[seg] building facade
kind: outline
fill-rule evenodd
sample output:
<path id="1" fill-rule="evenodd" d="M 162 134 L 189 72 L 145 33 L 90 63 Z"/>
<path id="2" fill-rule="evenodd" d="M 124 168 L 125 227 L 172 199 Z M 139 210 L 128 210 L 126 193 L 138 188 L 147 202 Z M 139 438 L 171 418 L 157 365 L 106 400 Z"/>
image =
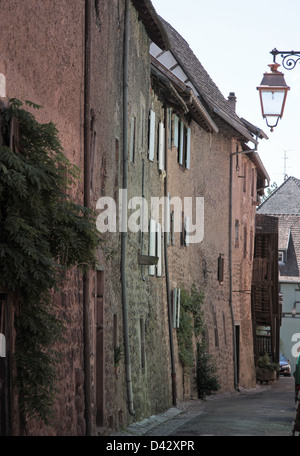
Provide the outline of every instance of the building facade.
<path id="1" fill-rule="evenodd" d="M 6 0 L 3 4 L 2 27 L 5 32 L 0 52 L 1 97 L 4 104 L 12 97 L 31 101 L 44 107 L 38 112 L 38 121 L 56 123 L 65 154 L 82 172 L 82 177 L 74 191 L 75 200 L 96 211 L 98 229 L 102 238 L 96 269 L 82 276 L 77 270 L 70 271 L 68 279 L 55 295 L 59 315 L 66 320 L 65 342 L 58 346 L 63 360 L 59 366 L 54 421 L 49 427 L 37 420 L 20 423 L 17 396 L 13 392 L 9 408 L 3 402 L 10 426 L 0 432 L 15 435 L 104 435 L 147 417 L 162 412 L 181 401 L 196 396 L 194 381 L 195 365 L 186 380 L 178 355 L 177 333 L 180 322 L 180 290 L 190 290 L 194 283 L 204 294 L 205 338 L 209 352 L 214 357 L 222 391 L 231 391 L 239 386 L 252 386 L 254 367 L 251 342 L 250 300 L 247 293 L 252 262 L 255 206 L 269 178 L 255 150 L 251 151 L 247 143 L 255 148 L 265 134 L 237 116 L 231 101 L 224 98 L 186 42 L 170 25 L 157 15 L 149 0 L 77 1 L 66 0 L 38 2 Z M 12 313 L 7 358 L 13 353 Z M 191 202 L 190 212 L 185 211 L 185 198 Z M 11 298 L 1 293 L 1 304 Z"/>
<path id="2" fill-rule="evenodd" d="M 278 220 L 278 230 L 279 234 L 278 245 L 279 289 L 282 296 L 282 320 L 280 332 L 280 352 L 289 359 L 293 373 L 295 369 L 295 365 L 298 355 L 299 341 L 300 337 L 298 320 L 299 316 L 299 290 L 300 276 L 299 269 L 300 265 L 299 261 L 300 253 L 300 221 L 299 210 L 300 181 L 293 177 L 288 177 L 281 186 L 276 189 L 258 208 L 258 213 L 276 217 Z"/>

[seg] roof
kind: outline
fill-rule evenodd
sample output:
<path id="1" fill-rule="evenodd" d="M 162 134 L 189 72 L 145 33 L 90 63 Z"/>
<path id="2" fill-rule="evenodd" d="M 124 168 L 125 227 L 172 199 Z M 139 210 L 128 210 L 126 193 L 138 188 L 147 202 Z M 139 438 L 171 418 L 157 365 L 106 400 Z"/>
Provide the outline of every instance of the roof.
<path id="1" fill-rule="evenodd" d="M 243 141 L 257 143 L 252 134 L 246 127 L 244 123 L 239 117 L 229 103 L 224 97 L 220 91 L 200 62 L 191 49 L 186 41 L 170 24 L 160 17 L 162 23 L 166 32 L 170 46 L 169 48 L 178 63 L 184 70 L 188 77 L 187 85 L 189 82 L 191 87 L 195 87 L 198 93 L 201 102 L 207 106 L 214 121 L 219 128 L 233 128 L 238 135 Z"/>
<path id="2" fill-rule="evenodd" d="M 148 35 L 152 41 L 156 43 L 162 49 L 166 49 L 168 46 L 168 39 L 159 17 L 156 12 L 150 0 L 131 0 L 134 6 L 138 12 L 140 20 L 142 20 Z"/>
<path id="3" fill-rule="evenodd" d="M 286 252 L 285 262 L 283 264 L 279 263 L 279 282 L 299 282 L 300 276 L 300 215 L 278 215 L 279 225 L 279 249 Z"/>
<path id="4" fill-rule="evenodd" d="M 279 232 L 278 249 L 285 252 L 285 262 L 279 264 L 279 281 L 287 283 L 299 283 L 300 275 L 300 180 L 294 177 L 290 177 L 279 187 L 261 204 L 257 210 L 259 214 L 275 215 L 278 219 L 279 223 Z"/>
<path id="5" fill-rule="evenodd" d="M 277 215 L 278 214 L 300 214 L 300 180 L 294 177 L 290 177 L 280 186 L 258 207 L 257 212 L 263 214 Z"/>

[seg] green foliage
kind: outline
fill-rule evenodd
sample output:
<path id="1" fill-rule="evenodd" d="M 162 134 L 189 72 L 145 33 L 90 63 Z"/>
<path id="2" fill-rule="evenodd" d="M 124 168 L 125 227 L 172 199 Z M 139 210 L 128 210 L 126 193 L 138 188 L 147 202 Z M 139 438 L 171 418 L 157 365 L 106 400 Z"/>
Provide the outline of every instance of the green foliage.
<path id="1" fill-rule="evenodd" d="M 114 364 L 115 366 L 119 366 L 120 360 L 122 359 L 123 353 L 123 346 L 121 345 L 114 347 Z"/>
<path id="2" fill-rule="evenodd" d="M 25 110 L 19 100 L 12 99 L 7 109 L 3 112 L 2 133 L 7 144 L 12 121 L 17 120 L 19 131 L 19 140 L 15 147 L 4 145 L 0 146 L 0 287 L 19 296 L 19 310 L 16 323 L 17 333 L 15 358 L 17 363 L 18 377 L 17 381 L 20 393 L 20 407 L 25 416 L 39 415 L 46 423 L 51 413 L 55 391 L 54 389 L 57 355 L 53 349 L 54 344 L 62 334 L 63 323 L 57 318 L 52 297 L 52 290 L 57 288 L 68 268 L 76 266 L 84 270 L 94 265 L 96 261 L 96 249 L 99 242 L 94 213 L 86 208 L 73 202 L 68 193 L 79 178 L 79 170 L 69 162 L 63 152 L 56 127 L 53 123 L 40 124 L 33 115 Z M 29 102 L 25 103 L 34 109 L 41 107 Z"/>
<path id="3" fill-rule="evenodd" d="M 279 366 L 278 364 L 271 361 L 270 360 L 268 353 L 265 353 L 263 356 L 259 357 L 258 361 L 257 362 L 257 366 L 260 368 L 264 368 L 268 369 L 272 371 L 277 371 L 279 370 Z"/>
<path id="4" fill-rule="evenodd" d="M 203 294 L 197 291 L 195 285 L 193 285 L 190 293 L 183 289 L 181 290 L 180 303 L 180 326 L 177 331 L 177 336 L 179 352 L 179 358 L 181 363 L 184 368 L 188 368 L 194 365 L 193 342 L 193 338 L 194 334 L 198 338 L 201 334 L 203 327 L 203 312 L 201 307 L 204 298 Z"/>
<path id="5" fill-rule="evenodd" d="M 212 356 L 208 354 L 206 346 L 204 342 L 197 342 L 197 354 L 196 381 L 196 385 L 199 398 L 203 398 L 207 395 L 210 395 L 211 393 L 219 390 L 220 386 L 217 375 L 217 369 L 213 361 Z"/>
<path id="6" fill-rule="evenodd" d="M 181 290 L 180 316 L 180 326 L 177 331 L 177 336 L 180 362 L 186 372 L 195 364 L 194 348 L 194 337 L 196 340 L 196 376 L 195 380 L 197 388 L 198 397 L 202 398 L 213 391 L 217 391 L 220 387 L 217 377 L 217 371 L 212 358 L 207 352 L 205 341 L 201 339 L 204 329 L 204 317 L 202 307 L 204 298 L 204 294 L 198 290 L 194 284 L 189 292 L 185 290 Z"/>

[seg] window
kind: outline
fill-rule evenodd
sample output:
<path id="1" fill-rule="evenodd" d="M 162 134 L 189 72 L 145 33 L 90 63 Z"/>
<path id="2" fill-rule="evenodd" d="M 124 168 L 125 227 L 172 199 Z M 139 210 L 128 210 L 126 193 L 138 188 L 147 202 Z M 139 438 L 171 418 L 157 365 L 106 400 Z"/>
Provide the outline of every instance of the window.
<path id="1" fill-rule="evenodd" d="M 238 248 L 239 246 L 239 221 L 237 220 L 235 220 L 235 237 L 234 244 L 235 248 Z"/>
<path id="2" fill-rule="evenodd" d="M 149 256 L 155 256 L 156 254 L 156 224 L 155 220 L 151 219 L 150 218 L 149 237 Z M 155 265 L 150 265 L 149 268 L 149 275 L 155 275 Z"/>
<path id="3" fill-rule="evenodd" d="M 247 254 L 247 229 L 248 228 L 244 227 L 244 242 L 243 257 L 246 258 Z"/>
<path id="4" fill-rule="evenodd" d="M 255 192 L 255 170 L 256 169 L 252 168 L 251 173 L 251 196 L 253 199 Z"/>
<path id="5" fill-rule="evenodd" d="M 140 321 L 140 343 L 141 361 L 141 368 L 144 369 L 145 367 L 145 345 L 145 323 L 143 318 L 141 318 Z"/>
<path id="6" fill-rule="evenodd" d="M 222 254 L 220 254 L 218 258 L 218 280 L 219 282 L 223 282 L 224 278 L 224 258 Z"/>
<path id="7" fill-rule="evenodd" d="M 218 347 L 219 345 L 219 341 L 218 330 L 216 314 L 214 312 L 213 316 L 214 320 L 214 328 L 215 342 L 215 346 Z"/>
<path id="8" fill-rule="evenodd" d="M 190 169 L 190 162 L 191 140 L 191 129 L 185 126 L 184 122 L 175 115 L 173 115 L 173 146 L 178 149 L 178 163 L 183 166 L 187 169 Z"/>
<path id="9" fill-rule="evenodd" d="M 136 130 L 136 118 L 134 117 L 132 117 L 131 122 L 130 141 L 129 157 L 131 162 L 134 162 L 135 158 L 135 154 Z"/>
<path id="10" fill-rule="evenodd" d="M 173 291 L 173 327 L 175 328 L 179 328 L 180 322 L 180 301 L 181 289 L 179 288 L 174 288 Z"/>
<path id="11" fill-rule="evenodd" d="M 279 251 L 278 254 L 278 261 L 283 264 L 285 263 L 285 252 L 283 251 Z"/>
<path id="12" fill-rule="evenodd" d="M 247 172 L 247 165 L 245 162 L 243 166 L 244 175 L 243 178 L 244 176 L 243 183 L 243 192 L 246 192 L 246 188 Z"/>

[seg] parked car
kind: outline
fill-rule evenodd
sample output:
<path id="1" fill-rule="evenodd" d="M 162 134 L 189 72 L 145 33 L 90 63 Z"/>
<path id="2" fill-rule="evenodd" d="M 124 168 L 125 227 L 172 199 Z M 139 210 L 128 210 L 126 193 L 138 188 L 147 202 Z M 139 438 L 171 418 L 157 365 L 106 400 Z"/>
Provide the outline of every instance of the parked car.
<path id="1" fill-rule="evenodd" d="M 279 374 L 286 376 L 291 376 L 291 367 L 289 363 L 289 361 L 286 357 L 281 354 L 280 355 L 279 363 L 280 365 Z"/>

